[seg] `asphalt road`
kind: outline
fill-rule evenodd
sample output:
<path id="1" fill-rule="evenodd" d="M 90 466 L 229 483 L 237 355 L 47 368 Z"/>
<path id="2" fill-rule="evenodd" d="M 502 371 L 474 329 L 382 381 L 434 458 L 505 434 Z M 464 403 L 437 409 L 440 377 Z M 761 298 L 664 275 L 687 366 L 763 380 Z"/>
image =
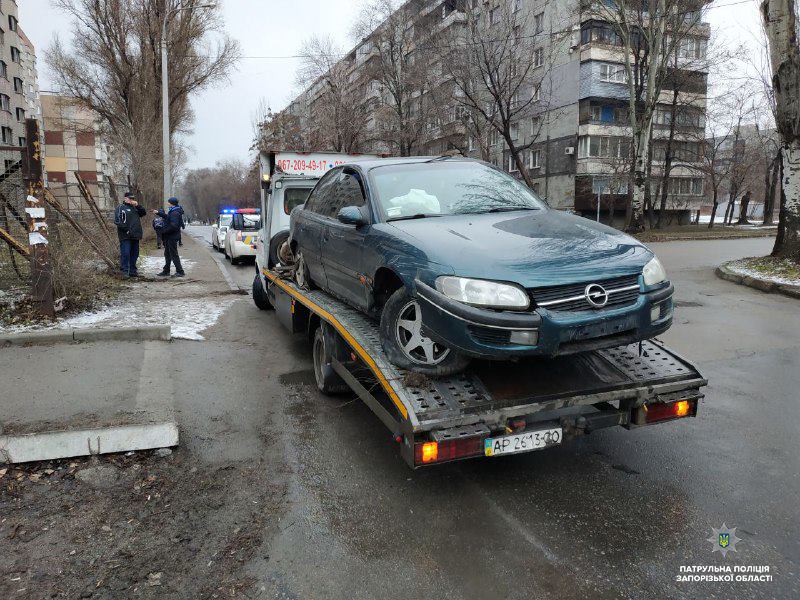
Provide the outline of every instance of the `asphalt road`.
<path id="1" fill-rule="evenodd" d="M 288 489 L 279 516 L 266 525 L 262 550 L 245 568 L 258 582 L 256 589 L 269 597 L 294 598 L 606 598 L 714 597 L 797 598 L 800 549 L 797 502 L 800 491 L 800 405 L 800 302 L 717 280 L 712 268 L 728 259 L 769 253 L 771 239 L 653 243 L 676 287 L 676 320 L 663 339 L 673 348 L 696 363 L 710 383 L 697 418 L 637 430 L 607 429 L 550 450 L 497 459 L 475 460 L 414 472 L 406 466 L 383 424 L 356 398 L 331 399 L 319 395 L 313 385 L 309 346 L 285 332 L 270 313 L 258 311 L 247 297 L 235 303 L 206 335 L 207 343 L 192 346 L 195 360 L 185 359 L 183 378 L 206 391 L 210 367 L 224 370 L 229 385 L 215 380 L 213 394 L 200 394 L 180 407 L 188 447 L 205 461 L 257 459 L 270 467 L 269 478 Z M 772 582 L 678 582 L 681 566 L 768 567 Z M 742 540 L 725 558 L 714 552 L 707 538 L 724 523 Z M 249 287 L 254 273 L 252 265 L 224 266 L 243 287 Z M 191 235 L 207 240 L 210 228 L 193 227 Z"/>

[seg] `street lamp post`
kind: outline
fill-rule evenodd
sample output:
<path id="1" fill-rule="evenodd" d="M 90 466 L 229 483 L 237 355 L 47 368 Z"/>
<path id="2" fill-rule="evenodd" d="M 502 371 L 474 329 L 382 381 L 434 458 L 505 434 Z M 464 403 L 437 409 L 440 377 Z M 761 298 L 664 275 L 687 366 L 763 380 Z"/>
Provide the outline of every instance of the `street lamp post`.
<path id="1" fill-rule="evenodd" d="M 194 7 L 190 6 L 182 7 L 177 7 L 165 13 L 162 25 L 161 48 L 162 78 L 162 141 L 163 163 L 163 202 L 165 206 L 172 193 L 172 188 L 170 146 L 169 96 L 168 79 L 167 25 L 171 16 L 180 11 L 196 8 L 212 8 L 212 5 L 202 5 Z"/>

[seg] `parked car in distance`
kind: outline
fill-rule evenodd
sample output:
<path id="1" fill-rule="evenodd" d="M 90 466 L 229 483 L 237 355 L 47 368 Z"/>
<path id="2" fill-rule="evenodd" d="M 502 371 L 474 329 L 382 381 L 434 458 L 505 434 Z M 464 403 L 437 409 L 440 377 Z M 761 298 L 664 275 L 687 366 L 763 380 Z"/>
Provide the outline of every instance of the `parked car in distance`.
<path id="1" fill-rule="evenodd" d="M 235 210 L 231 223 L 226 232 L 223 250 L 226 258 L 233 264 L 237 264 L 247 257 L 256 257 L 256 246 L 261 226 L 261 212 L 259 208 L 243 208 Z"/>
<path id="2" fill-rule="evenodd" d="M 231 223 L 235 209 L 224 209 L 218 216 L 217 221 L 212 225 L 211 238 L 212 247 L 219 252 L 223 251 L 227 230 Z"/>
<path id="3" fill-rule="evenodd" d="M 673 289 L 659 260 L 640 242 L 612 228 L 549 207 L 528 188 L 494 166 L 467 158 L 413 158 L 372 160 L 338 167 L 321 178 L 304 205 L 292 211 L 290 245 L 296 260 L 296 278 L 300 286 L 318 286 L 380 321 L 381 343 L 389 359 L 400 367 L 436 376 L 458 372 L 472 358 L 504 360 L 576 353 L 628 344 L 656 336 L 671 326 Z"/>

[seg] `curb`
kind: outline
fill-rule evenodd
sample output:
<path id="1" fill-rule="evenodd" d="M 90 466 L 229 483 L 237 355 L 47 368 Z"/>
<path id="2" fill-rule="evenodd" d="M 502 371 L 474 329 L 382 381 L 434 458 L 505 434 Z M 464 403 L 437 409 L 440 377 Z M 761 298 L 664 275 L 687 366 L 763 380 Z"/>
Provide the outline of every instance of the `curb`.
<path id="1" fill-rule="evenodd" d="M 177 446 L 180 438 L 176 422 L 151 423 L 150 424 L 106 427 L 69 431 L 53 431 L 19 435 L 0 436 L 0 463 L 19 463 L 140 450 Z"/>
<path id="2" fill-rule="evenodd" d="M 23 332 L 7 334 L 0 333 L 0 346 L 7 344 L 12 345 L 66 343 L 100 341 L 150 341 L 154 340 L 171 341 L 171 326 L 144 326 L 140 327 L 99 328 L 95 329 L 88 328 Z"/>
<path id="3" fill-rule="evenodd" d="M 718 266 L 715 270 L 715 274 L 721 279 L 756 289 L 766 293 L 775 293 L 800 300 L 800 286 L 795 286 L 786 284 L 782 284 L 738 274 L 729 269 L 725 264 Z"/>

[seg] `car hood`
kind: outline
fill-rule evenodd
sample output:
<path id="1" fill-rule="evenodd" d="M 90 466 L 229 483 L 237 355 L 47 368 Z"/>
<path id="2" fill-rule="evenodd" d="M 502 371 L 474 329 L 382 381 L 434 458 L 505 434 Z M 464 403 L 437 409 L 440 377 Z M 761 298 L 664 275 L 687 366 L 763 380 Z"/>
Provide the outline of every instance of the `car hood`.
<path id="1" fill-rule="evenodd" d="M 536 287 L 589 281 L 639 273 L 654 254 L 636 240 L 610 227 L 573 215 L 554 210 L 538 210 L 482 214 L 458 215 L 390 222 L 392 226 L 413 237 L 430 262 L 451 268 L 456 275 L 486 279 L 515 282 L 525 287 Z"/>

